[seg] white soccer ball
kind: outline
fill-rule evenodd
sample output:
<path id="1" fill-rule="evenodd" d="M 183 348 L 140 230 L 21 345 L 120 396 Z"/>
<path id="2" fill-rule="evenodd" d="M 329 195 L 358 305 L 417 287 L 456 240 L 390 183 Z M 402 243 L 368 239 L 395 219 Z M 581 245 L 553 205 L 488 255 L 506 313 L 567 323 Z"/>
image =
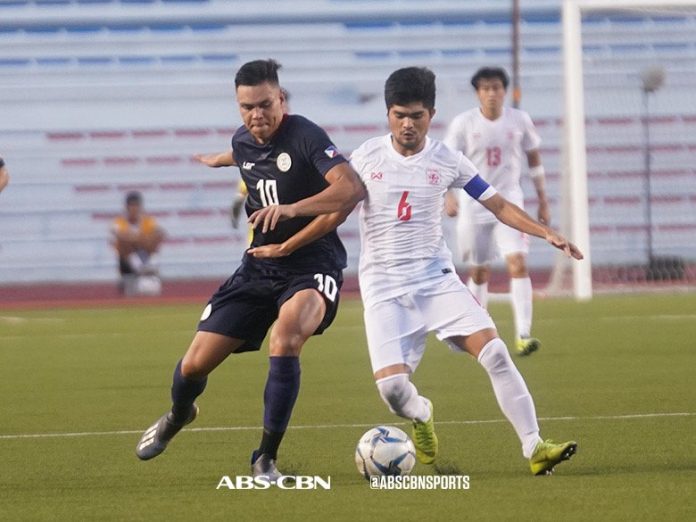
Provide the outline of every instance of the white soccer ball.
<path id="1" fill-rule="evenodd" d="M 408 475 L 414 467 L 416 461 L 414 444 L 407 434 L 399 428 L 388 426 L 379 426 L 369 430 L 360 438 L 355 451 L 355 460 L 358 471 L 367 479 L 372 476 L 393 476 Z"/>

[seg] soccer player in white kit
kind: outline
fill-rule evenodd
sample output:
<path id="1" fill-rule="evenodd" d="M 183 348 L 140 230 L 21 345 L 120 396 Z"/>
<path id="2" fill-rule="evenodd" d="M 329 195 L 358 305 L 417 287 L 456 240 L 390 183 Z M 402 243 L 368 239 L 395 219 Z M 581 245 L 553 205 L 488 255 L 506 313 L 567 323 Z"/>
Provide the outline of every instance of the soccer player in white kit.
<path id="1" fill-rule="evenodd" d="M 525 111 L 503 106 L 509 80 L 505 70 L 495 67 L 482 67 L 471 79 L 480 102 L 480 106 L 460 114 L 452 120 L 443 141 L 450 147 L 465 154 L 476 166 L 484 179 L 509 201 L 522 208 L 524 196 L 519 182 L 525 158 L 538 198 L 538 220 L 547 226 L 550 222 L 544 183 L 544 171 L 539 152 L 540 138 L 529 115 Z M 531 336 L 532 313 L 532 284 L 527 269 L 528 235 L 500 222 L 489 211 L 461 193 L 457 199 L 451 192 L 447 200 L 447 214 L 458 215 L 457 232 L 460 254 L 470 264 L 468 286 L 483 308 L 487 307 L 490 264 L 500 253 L 505 259 L 510 279 L 510 293 L 515 323 L 516 338 L 515 351 L 521 355 L 527 355 L 539 349 L 540 341 Z"/>
<path id="2" fill-rule="evenodd" d="M 360 211 L 361 248 L 359 275 L 370 358 L 379 393 L 393 413 L 413 421 L 413 436 L 419 461 L 432 464 L 438 452 L 431 401 L 420 395 L 410 379 L 423 356 L 427 333 L 432 331 L 455 351 L 468 353 L 475 357 L 488 374 L 501 409 L 516 431 L 533 474 L 547 474 L 560 462 L 575 454 L 577 444 L 573 441 L 557 444 L 541 440 L 533 401 L 524 381 L 514 364 L 489 315 L 455 273 L 452 256 L 444 242 L 441 219 L 445 194 L 449 188 L 461 189 L 500 221 L 525 233 L 543 238 L 576 259 L 582 259 L 581 251 L 556 232 L 533 219 L 517 206 L 506 200 L 481 178 L 473 164 L 462 154 L 426 136 L 435 110 L 435 75 L 427 68 L 410 67 L 395 71 L 386 81 L 385 94 L 390 134 L 368 140 L 352 153 L 351 162 L 366 186 L 368 194 Z"/>

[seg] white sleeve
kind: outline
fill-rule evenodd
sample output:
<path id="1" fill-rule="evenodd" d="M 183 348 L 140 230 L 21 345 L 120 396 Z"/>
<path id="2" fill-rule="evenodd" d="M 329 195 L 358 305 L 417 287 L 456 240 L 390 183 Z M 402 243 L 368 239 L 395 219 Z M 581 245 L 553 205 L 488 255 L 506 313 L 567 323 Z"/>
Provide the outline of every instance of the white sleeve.
<path id="1" fill-rule="evenodd" d="M 361 180 L 365 181 L 364 167 L 365 159 L 363 152 L 364 147 L 361 146 L 353 151 L 350 156 L 349 161 L 354 170 L 357 172 Z"/>
<path id="2" fill-rule="evenodd" d="M 538 149 L 541 144 L 541 139 L 535 127 L 531 118 L 527 112 L 521 112 L 524 135 L 522 145 L 525 152 L 528 152 L 535 149 Z"/>
<path id="3" fill-rule="evenodd" d="M 461 152 L 457 152 L 457 177 L 450 186 L 452 188 L 463 188 L 472 179 L 479 174 L 478 170 L 472 162 Z"/>

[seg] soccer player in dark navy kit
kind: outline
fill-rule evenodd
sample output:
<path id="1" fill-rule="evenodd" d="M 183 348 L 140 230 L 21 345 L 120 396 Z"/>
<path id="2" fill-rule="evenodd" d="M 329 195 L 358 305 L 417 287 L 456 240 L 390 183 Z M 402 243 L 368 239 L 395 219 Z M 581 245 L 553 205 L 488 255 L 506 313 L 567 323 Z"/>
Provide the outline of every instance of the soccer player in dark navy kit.
<path id="1" fill-rule="evenodd" d="M 320 334 L 330 325 L 336 314 L 346 253 L 335 231 L 366 193 L 361 181 L 321 128 L 301 116 L 284 114 L 277 71 L 280 66 L 274 60 L 257 60 L 242 65 L 235 77 L 236 96 L 244 126 L 237 130 L 232 140 L 232 150 L 217 154 L 196 156 L 199 161 L 211 167 L 238 165 L 248 190 L 246 212 L 255 228 L 251 247 L 243 257 L 241 266 L 214 294 L 204 310 L 192 343 L 175 369 L 172 388 L 172 409 L 144 433 L 136 448 L 137 457 L 148 460 L 162 453 L 173 436 L 197 417 L 198 409 L 194 401 L 205 389 L 208 374 L 230 354 L 258 350 L 269 328 L 275 322 L 270 335 L 270 367 L 264 393 L 264 427 L 261 443 L 252 455 L 252 475 L 277 480 L 281 475 L 276 466 L 277 451 L 287 426 L 300 386 L 299 354 L 303 345 L 311 335 Z M 274 208 L 280 208 L 282 216 L 275 213 Z"/>

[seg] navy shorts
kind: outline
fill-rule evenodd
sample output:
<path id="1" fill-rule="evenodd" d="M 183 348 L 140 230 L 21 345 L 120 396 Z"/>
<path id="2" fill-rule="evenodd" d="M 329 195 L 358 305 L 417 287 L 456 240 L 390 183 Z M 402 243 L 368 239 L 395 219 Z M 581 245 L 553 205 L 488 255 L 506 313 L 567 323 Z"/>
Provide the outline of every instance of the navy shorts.
<path id="1" fill-rule="evenodd" d="M 277 271 L 257 268 L 250 264 L 244 263 L 215 293 L 204 310 L 198 325 L 198 331 L 212 332 L 246 341 L 235 353 L 259 350 L 268 330 L 277 318 L 281 306 L 297 292 L 305 289 L 314 288 L 320 292 L 326 303 L 326 311 L 322 321 L 313 335 L 320 335 L 333 322 L 338 308 L 340 289 L 343 282 L 341 270 L 317 273 L 290 274 Z"/>

